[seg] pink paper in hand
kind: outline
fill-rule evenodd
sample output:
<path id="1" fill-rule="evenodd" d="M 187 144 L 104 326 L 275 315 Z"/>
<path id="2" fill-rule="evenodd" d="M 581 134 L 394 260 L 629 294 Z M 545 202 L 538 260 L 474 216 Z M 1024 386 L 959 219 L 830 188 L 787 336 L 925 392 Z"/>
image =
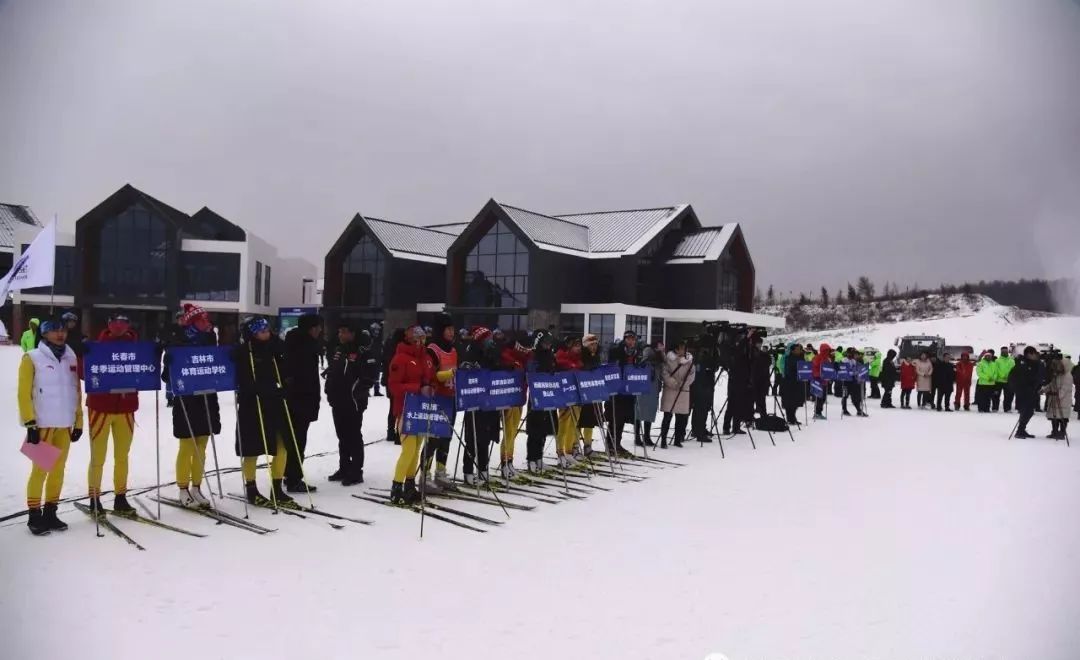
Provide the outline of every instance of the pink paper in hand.
<path id="1" fill-rule="evenodd" d="M 55 464 L 61 453 L 60 449 L 54 446 L 41 442 L 37 444 L 32 444 L 25 441 L 21 448 L 21 453 L 28 457 L 34 464 L 37 467 L 46 472 L 51 471 Z"/>

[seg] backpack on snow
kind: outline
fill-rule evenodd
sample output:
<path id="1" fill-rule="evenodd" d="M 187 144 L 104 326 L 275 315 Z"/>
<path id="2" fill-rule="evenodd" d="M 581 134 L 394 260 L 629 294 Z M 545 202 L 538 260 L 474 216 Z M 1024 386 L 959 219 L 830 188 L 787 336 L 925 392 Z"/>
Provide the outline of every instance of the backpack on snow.
<path id="1" fill-rule="evenodd" d="M 755 420 L 755 426 L 756 430 L 772 433 L 779 433 L 788 431 L 789 427 L 787 422 L 782 418 L 776 415 L 769 414 L 761 417 Z"/>

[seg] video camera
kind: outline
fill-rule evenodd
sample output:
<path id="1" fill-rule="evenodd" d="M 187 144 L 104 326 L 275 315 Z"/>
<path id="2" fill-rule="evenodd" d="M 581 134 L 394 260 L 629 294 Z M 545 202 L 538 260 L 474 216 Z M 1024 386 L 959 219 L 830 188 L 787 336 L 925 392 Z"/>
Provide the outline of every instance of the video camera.
<path id="1" fill-rule="evenodd" d="M 712 362 L 719 368 L 730 369 L 734 361 L 737 348 L 742 346 L 749 350 L 747 339 L 752 335 L 763 338 L 767 337 L 767 330 L 763 328 L 752 327 L 741 323 L 735 324 L 725 321 L 705 321 L 702 325 L 705 333 L 693 337 L 687 340 L 688 346 L 691 350 L 696 350 L 695 356 L 701 355 L 705 360 Z"/>

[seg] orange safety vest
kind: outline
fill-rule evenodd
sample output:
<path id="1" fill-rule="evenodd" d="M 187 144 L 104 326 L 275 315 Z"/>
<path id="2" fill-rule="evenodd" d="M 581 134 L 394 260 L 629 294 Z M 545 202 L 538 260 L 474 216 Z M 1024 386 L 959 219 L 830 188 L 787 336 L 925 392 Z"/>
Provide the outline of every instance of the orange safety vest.
<path id="1" fill-rule="evenodd" d="M 437 371 L 445 371 L 456 369 L 457 365 L 457 353 L 455 348 L 447 352 L 442 349 L 436 343 L 432 343 L 427 346 L 436 356 L 438 359 Z M 433 383 L 435 394 L 441 396 L 453 396 L 454 392 L 454 381 L 452 379 L 443 384 L 437 380 Z"/>

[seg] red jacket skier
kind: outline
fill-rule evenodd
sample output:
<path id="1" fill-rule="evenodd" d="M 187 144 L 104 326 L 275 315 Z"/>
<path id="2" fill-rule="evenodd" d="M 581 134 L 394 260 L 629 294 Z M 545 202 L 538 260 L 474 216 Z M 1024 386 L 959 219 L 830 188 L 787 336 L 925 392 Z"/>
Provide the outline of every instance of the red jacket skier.
<path id="1" fill-rule="evenodd" d="M 959 409 L 962 400 L 964 409 L 969 409 L 970 403 L 970 389 L 972 382 L 975 363 L 970 360 L 970 356 L 967 352 L 961 354 L 961 358 L 955 365 L 956 389 L 955 394 L 954 407 Z"/>
<path id="2" fill-rule="evenodd" d="M 823 342 L 819 347 L 817 354 L 814 357 L 812 363 L 812 377 L 816 379 L 821 379 L 821 367 L 823 363 L 832 361 L 832 350 L 829 344 Z"/>
<path id="3" fill-rule="evenodd" d="M 911 362 L 905 359 L 901 362 L 900 369 L 900 380 L 901 390 L 912 390 L 916 388 L 917 375 L 915 367 Z"/>

